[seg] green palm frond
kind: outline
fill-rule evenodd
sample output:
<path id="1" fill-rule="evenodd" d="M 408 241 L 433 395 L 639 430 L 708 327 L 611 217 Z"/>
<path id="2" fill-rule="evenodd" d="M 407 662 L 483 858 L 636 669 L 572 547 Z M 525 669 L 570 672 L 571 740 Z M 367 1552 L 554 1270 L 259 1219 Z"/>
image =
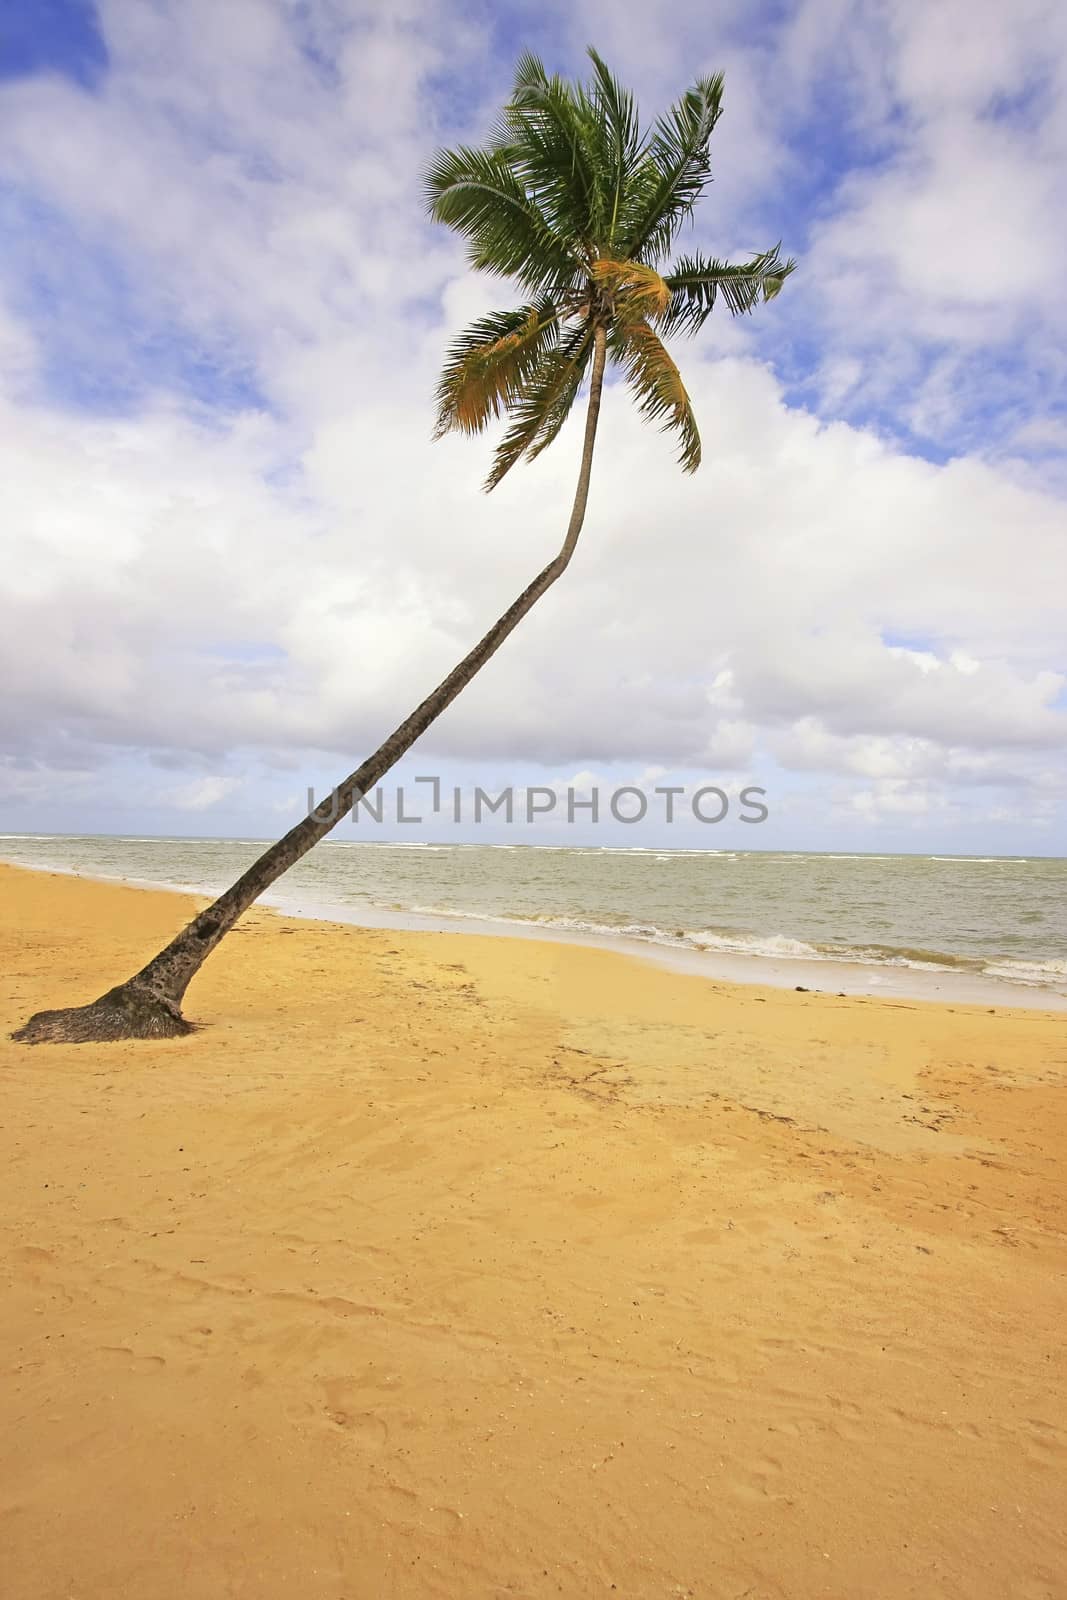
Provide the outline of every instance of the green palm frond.
<path id="1" fill-rule="evenodd" d="M 595 80 L 592 95 L 595 112 L 594 125 L 599 133 L 603 161 L 608 173 L 610 208 L 605 218 L 606 226 L 603 242 L 608 251 L 612 248 L 628 180 L 641 151 L 642 143 L 639 120 L 633 96 L 622 88 L 598 53 L 590 46 L 588 53 L 593 64 Z"/>
<path id="2" fill-rule="evenodd" d="M 553 442 L 570 412 L 588 366 L 593 340 L 593 329 L 586 324 L 577 327 L 553 349 L 546 350 L 521 397 L 512 409 L 514 420 L 496 450 L 493 466 L 485 485 L 486 490 L 492 490 L 523 456 L 532 460 Z"/>
<path id="3" fill-rule="evenodd" d="M 499 150 L 551 226 L 585 260 L 602 229 L 608 175 L 598 147 L 596 112 L 592 102 L 581 86 L 567 84 L 561 77 L 548 75 L 539 59 L 527 53 L 520 57 L 513 94 L 497 131 Z"/>
<path id="4" fill-rule="evenodd" d="M 440 153 L 435 159 L 424 181 L 431 216 L 467 238 L 469 245 L 471 266 L 515 279 L 533 294 L 575 279 L 582 263 L 572 254 L 568 241 L 553 229 L 505 157 L 496 150 L 483 151 L 463 147 Z"/>
<path id="5" fill-rule="evenodd" d="M 478 320 L 457 337 L 450 348 L 437 390 L 438 412 L 435 437 L 456 429 L 471 434 L 482 431 L 490 421 L 511 407 L 522 394 L 523 387 L 547 351 L 558 341 L 559 308 L 548 299 L 507 312 L 495 313 Z"/>
<path id="6" fill-rule="evenodd" d="M 546 89 L 550 81 L 549 75 L 541 59 L 527 49 L 520 53 L 516 64 L 513 83 L 513 101 L 520 98 L 525 92 Z"/>
<path id="7" fill-rule="evenodd" d="M 675 431 L 680 435 L 679 464 L 686 473 L 695 472 L 701 461 L 701 441 L 689 397 L 677 366 L 655 331 L 647 321 L 637 321 L 618 326 L 610 342 L 612 356 L 623 369 L 637 399 L 640 412 L 651 420 L 660 421 L 664 431 Z"/>
<path id="8" fill-rule="evenodd" d="M 679 258 L 664 279 L 672 297 L 660 326 L 667 332 L 695 333 L 702 327 L 720 297 L 734 316 L 751 312 L 757 304 L 774 298 L 797 265 L 793 259 L 781 260 L 779 244 L 742 264 L 734 265 L 724 261 L 696 256 Z"/>
<path id="9" fill-rule="evenodd" d="M 588 369 L 593 349 L 594 331 L 592 325 L 586 324 L 576 327 L 554 355 L 555 369 L 544 409 L 543 420 L 535 440 L 528 449 L 527 459 L 533 461 L 553 442 L 570 414 Z"/>
<path id="10" fill-rule="evenodd" d="M 723 75 L 700 79 L 665 116 L 658 119 L 648 144 L 648 159 L 634 176 L 633 201 L 620 232 L 620 244 L 625 246 L 625 255 L 655 262 L 665 254 L 682 221 L 689 215 L 711 178 L 709 148 L 710 138 L 722 111 Z"/>

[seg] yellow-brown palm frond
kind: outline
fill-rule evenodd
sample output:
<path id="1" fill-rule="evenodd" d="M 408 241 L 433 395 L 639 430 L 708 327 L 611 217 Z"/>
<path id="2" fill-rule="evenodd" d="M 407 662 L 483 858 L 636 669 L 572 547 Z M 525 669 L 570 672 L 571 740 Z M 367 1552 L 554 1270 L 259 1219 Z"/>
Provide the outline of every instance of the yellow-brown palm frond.
<path id="1" fill-rule="evenodd" d="M 434 437 L 456 430 L 471 434 L 480 433 L 488 423 L 510 409 L 528 379 L 546 353 L 558 343 L 559 309 L 548 299 L 507 312 L 491 314 L 475 322 L 452 343 L 437 390 L 438 410 Z"/>
<path id="2" fill-rule="evenodd" d="M 671 290 L 662 276 L 653 268 L 643 263 L 630 260 L 618 260 L 605 257 L 593 262 L 591 270 L 594 281 L 611 294 L 616 316 L 625 321 L 656 320 L 666 313 L 671 301 Z"/>
<path id="3" fill-rule="evenodd" d="M 679 463 L 685 472 L 695 472 L 701 461 L 701 441 L 688 394 L 676 365 L 658 335 L 646 320 L 618 322 L 611 339 L 612 356 L 622 367 L 637 398 L 640 411 L 650 419 L 660 421 L 663 429 L 677 432 L 680 438 Z"/>

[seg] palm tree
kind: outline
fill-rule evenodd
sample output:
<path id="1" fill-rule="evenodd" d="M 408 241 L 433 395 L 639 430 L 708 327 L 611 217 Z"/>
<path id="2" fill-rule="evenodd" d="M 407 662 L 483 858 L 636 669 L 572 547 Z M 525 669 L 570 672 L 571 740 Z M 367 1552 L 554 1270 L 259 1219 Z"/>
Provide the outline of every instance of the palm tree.
<path id="1" fill-rule="evenodd" d="M 687 392 L 662 336 L 697 332 L 720 300 L 736 316 L 775 296 L 794 267 L 777 246 L 737 265 L 693 253 L 661 271 L 671 245 L 710 181 L 709 142 L 722 110 L 722 75 L 700 79 L 645 135 L 631 96 L 591 49 L 592 76 L 585 86 L 549 76 L 539 59 L 525 53 L 518 63 L 513 94 L 486 146 L 439 153 L 425 178 L 429 214 L 467 239 L 471 265 L 515 282 L 527 298 L 518 308 L 480 318 L 453 343 L 438 386 L 437 432 L 479 433 L 500 416 L 508 420 L 485 487 L 492 489 L 521 458 L 534 459 L 555 440 L 588 378 L 583 451 L 571 515 L 561 548 L 473 649 L 371 756 L 135 975 L 85 1007 L 38 1013 L 14 1036 L 30 1043 L 176 1036 L 191 1030 L 180 1008 L 188 985 L 207 956 L 259 896 L 334 827 L 450 705 L 570 563 L 584 520 L 607 361 L 620 368 L 643 414 L 677 435 L 681 468 L 692 473 L 700 463 L 700 439 Z"/>

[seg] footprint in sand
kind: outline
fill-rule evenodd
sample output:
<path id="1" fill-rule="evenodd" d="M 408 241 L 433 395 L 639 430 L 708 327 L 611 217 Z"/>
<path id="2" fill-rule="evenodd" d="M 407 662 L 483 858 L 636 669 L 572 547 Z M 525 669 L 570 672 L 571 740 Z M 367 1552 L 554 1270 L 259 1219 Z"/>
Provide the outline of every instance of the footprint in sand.
<path id="1" fill-rule="evenodd" d="M 365 1445 L 379 1450 L 388 1443 L 389 1431 L 387 1423 L 377 1412 L 367 1409 L 362 1397 L 361 1386 L 356 1380 L 342 1377 L 322 1381 L 321 1386 L 326 1398 L 322 1413 L 329 1425 Z"/>
<path id="2" fill-rule="evenodd" d="M 54 1253 L 45 1247 L 29 1244 L 17 1247 L 13 1252 L 14 1259 L 23 1261 L 42 1264 L 51 1263 L 54 1259 Z"/>
<path id="3" fill-rule="evenodd" d="M 1025 1450 L 1030 1459 L 1039 1465 L 1055 1467 L 1058 1471 L 1062 1469 L 1067 1448 L 1067 1433 L 1054 1425 L 1038 1419 L 1027 1419 L 1021 1430 Z"/>
<path id="4" fill-rule="evenodd" d="M 338 1407 L 327 1407 L 324 1415 L 333 1426 L 366 1444 L 376 1448 L 383 1448 L 388 1438 L 388 1429 L 385 1421 L 372 1413 L 347 1411 Z"/>
<path id="5" fill-rule="evenodd" d="M 53 1252 L 41 1246 L 28 1244 L 17 1247 L 12 1253 L 12 1260 L 23 1269 L 16 1275 L 20 1280 L 43 1292 L 53 1301 L 64 1307 L 74 1304 L 72 1293 L 43 1270 L 58 1265 Z"/>
<path id="6" fill-rule="evenodd" d="M 395 1483 L 378 1485 L 373 1497 L 387 1506 L 386 1519 L 398 1526 L 445 1534 L 453 1532 L 459 1527 L 462 1517 L 454 1508 L 429 1504 L 424 1497 Z"/>
<path id="7" fill-rule="evenodd" d="M 738 1474 L 729 1487 L 735 1498 L 750 1501 L 770 1501 L 789 1502 L 793 1497 L 783 1489 L 783 1464 L 772 1456 L 744 1463 L 739 1469 Z"/>

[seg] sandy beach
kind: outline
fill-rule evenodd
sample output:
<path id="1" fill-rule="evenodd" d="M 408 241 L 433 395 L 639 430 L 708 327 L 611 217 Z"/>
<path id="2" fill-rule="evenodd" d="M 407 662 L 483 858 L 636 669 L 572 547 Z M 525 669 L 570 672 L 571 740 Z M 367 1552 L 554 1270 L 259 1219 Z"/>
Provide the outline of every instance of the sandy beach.
<path id="1" fill-rule="evenodd" d="M 169 1043 L 25 1049 L 6 1037 L 33 1010 L 86 1000 L 128 974 L 192 913 L 185 897 L 1 867 L 4 1289 L 0 1539 L 8 1600 L 282 1600 L 474 1600 L 615 1594 L 638 1600 L 1053 1600 L 1067 1593 L 1064 1382 L 1067 1048 L 1063 1014 L 730 986 L 605 951 L 543 942 L 359 929 L 254 912 L 210 961 L 187 996 L 195 1034 Z"/>

